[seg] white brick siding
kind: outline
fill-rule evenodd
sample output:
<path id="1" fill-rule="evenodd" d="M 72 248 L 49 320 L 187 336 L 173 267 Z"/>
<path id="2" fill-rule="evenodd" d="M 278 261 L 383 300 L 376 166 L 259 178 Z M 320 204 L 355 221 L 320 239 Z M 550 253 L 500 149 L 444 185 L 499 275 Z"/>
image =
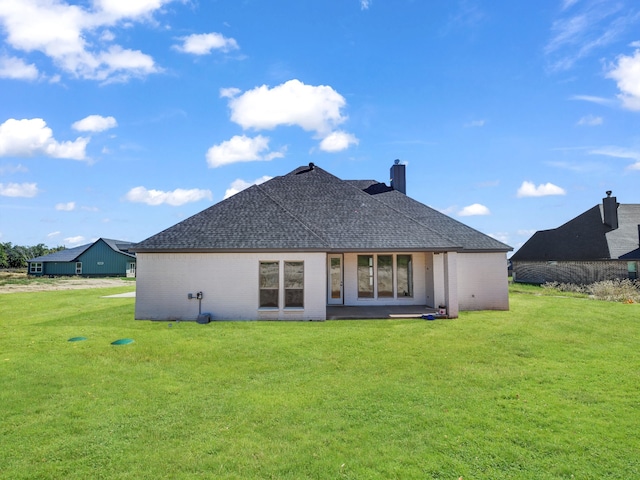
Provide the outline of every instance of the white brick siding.
<path id="1" fill-rule="evenodd" d="M 203 292 L 202 313 L 211 313 L 213 319 L 256 320 L 262 319 L 285 320 L 324 320 L 326 316 L 326 255 L 322 253 L 179 253 L 173 254 L 137 253 L 137 285 L 135 318 L 154 320 L 196 320 L 198 313 L 198 300 L 186 298 L 189 293 Z M 280 309 L 259 309 L 259 265 L 260 261 L 280 261 L 282 271 L 283 261 L 304 261 L 304 309 L 283 309 L 283 288 L 280 288 Z M 280 274 L 281 287 L 283 278 Z"/>
<path id="2" fill-rule="evenodd" d="M 507 262 L 505 253 L 459 253 L 457 257 L 458 271 L 457 272 L 459 310 L 509 310 L 508 287 Z"/>

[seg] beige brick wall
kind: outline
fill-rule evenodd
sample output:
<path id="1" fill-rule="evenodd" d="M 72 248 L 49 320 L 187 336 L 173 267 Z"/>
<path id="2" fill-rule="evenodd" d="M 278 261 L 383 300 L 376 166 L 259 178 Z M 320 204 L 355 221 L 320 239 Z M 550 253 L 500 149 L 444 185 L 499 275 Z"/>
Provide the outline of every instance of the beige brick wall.
<path id="1" fill-rule="evenodd" d="M 326 255 L 322 253 L 241 253 L 228 254 L 218 253 L 187 253 L 165 254 L 139 253 L 137 257 L 136 319 L 163 320 L 196 320 L 198 313 L 198 300 L 186 298 L 189 293 L 203 292 L 202 313 L 211 313 L 213 319 L 236 320 L 256 320 L 263 319 L 286 320 L 324 320 L 326 316 Z M 305 289 L 304 309 L 282 309 L 284 292 L 280 287 L 280 309 L 260 310 L 258 303 L 259 293 L 258 284 L 259 261 L 281 261 L 281 273 L 284 261 L 304 261 L 304 285 Z"/>

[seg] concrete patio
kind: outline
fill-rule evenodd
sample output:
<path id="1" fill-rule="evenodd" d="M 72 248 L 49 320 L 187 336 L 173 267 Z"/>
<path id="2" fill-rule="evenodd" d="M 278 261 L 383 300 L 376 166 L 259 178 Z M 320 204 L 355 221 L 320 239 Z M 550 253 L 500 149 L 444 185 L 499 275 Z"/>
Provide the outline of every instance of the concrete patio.
<path id="1" fill-rule="evenodd" d="M 397 319 L 420 318 L 424 315 L 436 313 L 436 309 L 426 306 L 332 306 L 327 306 L 327 320 L 379 319 Z"/>

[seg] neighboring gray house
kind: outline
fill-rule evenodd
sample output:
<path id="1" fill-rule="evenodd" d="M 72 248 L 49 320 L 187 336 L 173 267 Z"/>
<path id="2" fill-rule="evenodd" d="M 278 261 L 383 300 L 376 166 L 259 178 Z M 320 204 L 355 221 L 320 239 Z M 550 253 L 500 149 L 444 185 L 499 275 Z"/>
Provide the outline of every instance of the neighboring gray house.
<path id="1" fill-rule="evenodd" d="M 92 243 L 72 248 L 61 250 L 48 255 L 34 258 L 28 261 L 28 274 L 38 276 L 79 276 L 106 277 L 110 276 L 135 277 L 136 273 L 136 255 L 128 249 L 132 246 L 130 242 L 101 238 Z"/>
<path id="2" fill-rule="evenodd" d="M 391 187 L 373 180 L 351 181 L 341 180 L 312 163 L 259 185 L 255 185 L 135 245 L 138 267 L 135 318 L 139 319 L 166 320 L 193 320 L 202 312 L 211 313 L 213 319 L 244 320 L 326 320 L 328 306 L 446 306 L 449 317 L 457 317 L 459 310 L 508 309 L 507 253 L 510 247 L 408 197 L 405 193 L 405 166 L 397 163 L 391 167 Z"/>
<path id="3" fill-rule="evenodd" d="M 560 282 L 564 283 L 587 284 L 610 279 L 638 278 L 638 264 L 640 260 L 640 204 L 618 204 L 616 199 L 609 190 L 602 203 L 591 208 L 558 228 L 536 232 L 511 258 L 513 269 L 513 280 L 517 282 L 530 283 Z"/>

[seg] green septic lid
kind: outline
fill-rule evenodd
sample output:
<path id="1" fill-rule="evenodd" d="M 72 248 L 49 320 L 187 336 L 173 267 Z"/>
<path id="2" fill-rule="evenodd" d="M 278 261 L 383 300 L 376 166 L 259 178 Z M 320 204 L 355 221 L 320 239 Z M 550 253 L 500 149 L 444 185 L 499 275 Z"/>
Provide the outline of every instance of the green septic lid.
<path id="1" fill-rule="evenodd" d="M 115 341 L 110 344 L 113 345 L 124 345 L 129 344 L 134 342 L 134 340 L 133 339 L 125 338 L 124 339 L 120 339 Z"/>
<path id="2" fill-rule="evenodd" d="M 80 337 L 74 337 L 67 340 L 70 342 L 74 342 L 87 340 L 87 337 L 86 337 L 78 336 Z"/>

